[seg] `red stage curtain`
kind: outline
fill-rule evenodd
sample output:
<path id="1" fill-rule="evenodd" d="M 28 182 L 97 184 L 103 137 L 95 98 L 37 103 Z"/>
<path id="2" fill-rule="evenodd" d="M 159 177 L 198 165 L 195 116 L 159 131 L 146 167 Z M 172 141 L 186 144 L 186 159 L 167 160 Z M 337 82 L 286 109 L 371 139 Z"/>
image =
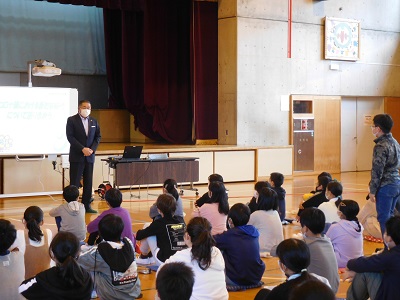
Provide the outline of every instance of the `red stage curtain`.
<path id="1" fill-rule="evenodd" d="M 147 0 L 146 4 L 144 28 L 144 102 L 147 109 L 154 119 L 152 129 L 159 134 L 167 141 L 173 143 L 187 143 L 192 141 L 192 103 L 190 91 L 190 23 L 191 1 L 181 1 Z"/>
<path id="2" fill-rule="evenodd" d="M 146 136 L 154 140 L 172 143 L 193 143 L 192 126 L 194 125 L 197 139 L 210 139 L 217 138 L 217 120 L 218 114 L 217 91 L 217 76 L 218 72 L 217 55 L 217 3 L 187 0 L 47 0 L 53 2 L 103 7 L 104 21 L 107 76 L 110 90 L 109 108 L 125 108 L 135 117 L 135 126 Z M 196 118 L 192 117 L 195 111 Z"/>
<path id="3" fill-rule="evenodd" d="M 218 138 L 218 2 L 194 1 L 191 26 L 191 54 L 192 68 L 191 72 L 192 78 L 192 91 L 194 103 L 194 115 L 195 137 L 202 140 Z"/>

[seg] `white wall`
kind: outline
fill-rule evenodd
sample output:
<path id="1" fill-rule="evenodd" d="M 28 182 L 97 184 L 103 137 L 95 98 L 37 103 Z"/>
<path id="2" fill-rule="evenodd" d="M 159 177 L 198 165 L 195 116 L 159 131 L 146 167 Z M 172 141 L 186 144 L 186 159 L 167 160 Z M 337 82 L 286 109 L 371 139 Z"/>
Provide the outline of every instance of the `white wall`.
<path id="1" fill-rule="evenodd" d="M 228 27 L 236 25 L 237 37 L 229 37 L 229 42 L 224 43 L 225 35 L 219 35 L 219 57 L 234 55 L 237 57 L 227 57 L 226 61 L 236 61 L 236 68 L 219 62 L 219 98 L 237 99 L 237 135 L 236 144 L 241 145 L 264 145 L 268 146 L 287 145 L 289 141 L 289 111 L 281 111 L 281 96 L 293 94 L 328 95 L 367 97 L 376 96 L 400 96 L 400 52 L 399 48 L 400 38 L 400 23 L 398 19 L 400 12 L 400 2 L 396 0 L 380 1 L 347 0 L 323 1 L 299 0 L 293 1 L 292 48 L 292 58 L 287 58 L 288 20 L 288 12 L 287 1 L 277 0 L 219 0 L 219 24 L 221 32 L 233 32 Z M 324 60 L 324 31 L 323 20 L 325 16 L 360 20 L 361 24 L 361 59 L 356 62 L 338 61 L 340 71 L 329 70 L 330 60 Z M 220 105 L 219 132 L 234 131 L 225 119 L 233 119 L 232 115 L 224 116 L 226 109 Z M 227 84 L 225 78 L 237 79 L 236 90 Z M 236 46 L 230 42 L 236 38 L 237 55 L 230 47 Z M 231 73 L 237 69 L 236 74 Z"/>

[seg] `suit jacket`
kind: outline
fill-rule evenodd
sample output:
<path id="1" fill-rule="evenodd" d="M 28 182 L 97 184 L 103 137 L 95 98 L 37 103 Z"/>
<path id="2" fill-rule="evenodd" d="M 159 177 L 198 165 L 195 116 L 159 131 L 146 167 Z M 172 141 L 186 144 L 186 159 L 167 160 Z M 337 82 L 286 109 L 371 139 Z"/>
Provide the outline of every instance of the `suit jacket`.
<path id="1" fill-rule="evenodd" d="M 94 151 L 92 155 L 86 157 L 87 162 L 94 163 L 95 159 L 95 153 L 99 144 L 101 137 L 99 124 L 98 124 L 97 120 L 89 116 L 88 125 L 88 136 L 86 136 L 85 130 L 79 113 L 68 118 L 66 128 L 66 135 L 68 140 L 70 144 L 69 159 L 70 162 L 85 162 L 85 157 L 81 150 L 86 146 Z"/>

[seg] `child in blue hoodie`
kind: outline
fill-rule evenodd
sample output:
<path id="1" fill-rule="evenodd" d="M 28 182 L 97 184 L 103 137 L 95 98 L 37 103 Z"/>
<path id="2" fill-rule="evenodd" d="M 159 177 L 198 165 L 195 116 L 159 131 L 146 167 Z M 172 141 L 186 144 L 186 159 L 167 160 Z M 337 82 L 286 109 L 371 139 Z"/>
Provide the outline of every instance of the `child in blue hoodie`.
<path id="1" fill-rule="evenodd" d="M 225 262 L 226 281 L 227 285 L 237 285 L 246 286 L 259 284 L 265 269 L 265 263 L 260 259 L 259 240 L 259 232 L 253 225 L 247 225 L 251 214 L 248 206 L 241 203 L 237 203 L 229 210 L 227 222 L 228 230 L 220 234 L 214 236 L 216 242 L 216 246 L 222 251 Z"/>

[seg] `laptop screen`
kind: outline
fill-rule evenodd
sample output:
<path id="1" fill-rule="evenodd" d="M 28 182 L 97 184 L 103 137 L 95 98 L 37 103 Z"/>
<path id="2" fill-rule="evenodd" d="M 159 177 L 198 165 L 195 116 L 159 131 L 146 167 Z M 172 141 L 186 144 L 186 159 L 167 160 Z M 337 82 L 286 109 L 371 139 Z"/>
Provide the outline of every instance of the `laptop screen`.
<path id="1" fill-rule="evenodd" d="M 124 151 L 122 158 L 125 159 L 139 159 L 141 155 L 143 147 L 144 146 L 125 146 Z"/>

